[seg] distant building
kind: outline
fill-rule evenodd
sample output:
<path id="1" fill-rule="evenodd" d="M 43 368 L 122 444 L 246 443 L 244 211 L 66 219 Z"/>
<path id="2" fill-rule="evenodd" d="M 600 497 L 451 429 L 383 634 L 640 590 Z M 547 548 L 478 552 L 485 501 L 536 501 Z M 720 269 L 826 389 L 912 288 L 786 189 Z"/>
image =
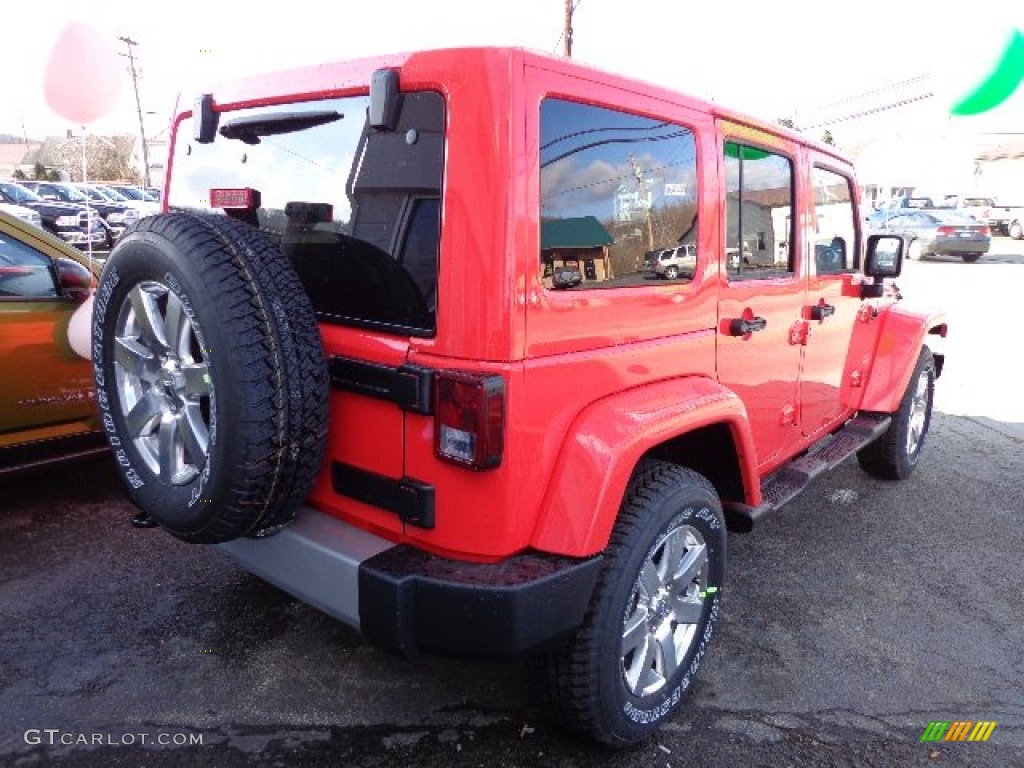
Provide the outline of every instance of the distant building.
<path id="1" fill-rule="evenodd" d="M 601 281 L 613 278 L 609 254 L 609 247 L 615 239 L 593 215 L 563 219 L 541 221 L 541 253 L 544 277 L 546 284 L 555 267 L 574 266 L 580 269 L 584 281 Z"/>
<path id="2" fill-rule="evenodd" d="M 29 142 L 9 143 L 0 144 L 0 178 L 11 178 L 18 169 L 30 174 L 33 161 L 26 159 L 39 149 L 39 142 Z"/>
<path id="3" fill-rule="evenodd" d="M 1024 139 L 1018 139 L 994 147 L 978 154 L 976 158 L 977 166 L 977 189 L 1007 205 L 1024 205 Z"/>

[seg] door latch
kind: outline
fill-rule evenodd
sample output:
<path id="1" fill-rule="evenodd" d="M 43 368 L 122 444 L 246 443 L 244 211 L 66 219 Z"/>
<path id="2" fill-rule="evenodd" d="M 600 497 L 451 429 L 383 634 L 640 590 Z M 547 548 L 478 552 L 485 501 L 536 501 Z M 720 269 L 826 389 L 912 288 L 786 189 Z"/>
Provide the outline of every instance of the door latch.
<path id="1" fill-rule="evenodd" d="M 730 320 L 729 329 L 729 335 L 734 336 L 745 336 L 765 329 L 767 325 L 767 319 L 760 317 L 754 317 L 752 318 L 738 318 Z"/>
<path id="2" fill-rule="evenodd" d="M 825 303 L 823 299 L 819 304 L 814 305 L 809 308 L 809 319 L 816 321 L 824 321 L 825 319 L 834 315 L 836 310 L 835 306 Z"/>

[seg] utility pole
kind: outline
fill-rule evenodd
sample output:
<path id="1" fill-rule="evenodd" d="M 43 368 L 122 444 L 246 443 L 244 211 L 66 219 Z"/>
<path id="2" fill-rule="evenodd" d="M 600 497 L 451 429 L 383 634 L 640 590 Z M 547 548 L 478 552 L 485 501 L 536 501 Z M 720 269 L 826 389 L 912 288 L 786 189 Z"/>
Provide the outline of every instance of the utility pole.
<path id="1" fill-rule="evenodd" d="M 130 66 L 130 73 L 132 77 L 142 146 L 142 150 L 144 169 L 144 183 L 146 187 L 151 187 L 149 156 L 139 95 L 138 84 L 138 73 L 136 69 L 133 49 L 138 43 L 127 36 L 120 36 L 118 39 L 126 44 L 128 51 L 127 57 L 129 58 Z"/>
<path id="2" fill-rule="evenodd" d="M 565 0 L 565 18 L 563 35 L 564 43 L 564 54 L 567 58 L 571 58 L 572 52 L 572 39 L 573 35 L 572 22 L 572 17 L 574 9 L 575 0 Z"/>

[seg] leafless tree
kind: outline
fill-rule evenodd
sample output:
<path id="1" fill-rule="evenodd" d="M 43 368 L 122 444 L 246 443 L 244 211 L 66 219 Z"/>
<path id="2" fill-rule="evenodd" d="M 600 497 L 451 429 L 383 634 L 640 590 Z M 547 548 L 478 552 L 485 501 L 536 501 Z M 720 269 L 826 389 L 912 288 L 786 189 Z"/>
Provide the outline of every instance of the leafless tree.
<path id="1" fill-rule="evenodd" d="M 85 140 L 86 170 L 89 180 L 126 181 L 139 184 L 140 175 L 133 162 L 133 155 L 136 139 L 129 135 L 101 136 L 87 136 Z M 82 154 L 82 138 L 73 138 L 63 143 L 56 151 L 56 166 L 74 181 L 83 181 Z"/>

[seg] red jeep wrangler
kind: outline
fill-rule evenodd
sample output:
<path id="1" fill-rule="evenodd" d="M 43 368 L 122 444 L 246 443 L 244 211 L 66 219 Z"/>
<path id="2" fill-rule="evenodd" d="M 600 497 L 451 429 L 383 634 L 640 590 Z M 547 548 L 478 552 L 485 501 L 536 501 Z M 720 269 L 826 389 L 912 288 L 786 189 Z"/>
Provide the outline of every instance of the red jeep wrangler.
<path id="1" fill-rule="evenodd" d="M 104 268 L 95 310 L 95 377 L 106 430 L 131 496 L 146 514 L 183 541 L 216 544 L 250 571 L 355 627 L 375 645 L 409 656 L 421 652 L 480 658 L 546 655 L 553 700 L 568 723 L 610 745 L 634 744 L 674 714 L 696 676 L 721 611 L 727 523 L 745 530 L 853 453 L 872 475 L 904 479 L 920 460 L 942 359 L 925 342 L 946 332 L 945 319 L 905 311 L 884 278 L 899 275 L 904 243 L 894 236 L 862 236 L 853 169 L 831 147 L 683 95 L 520 50 L 474 49 L 397 55 L 261 76 L 213 89 L 175 120 L 164 214 L 144 220 L 117 245 Z M 690 244 L 695 266 L 666 281 L 644 271 L 648 255 Z"/>

